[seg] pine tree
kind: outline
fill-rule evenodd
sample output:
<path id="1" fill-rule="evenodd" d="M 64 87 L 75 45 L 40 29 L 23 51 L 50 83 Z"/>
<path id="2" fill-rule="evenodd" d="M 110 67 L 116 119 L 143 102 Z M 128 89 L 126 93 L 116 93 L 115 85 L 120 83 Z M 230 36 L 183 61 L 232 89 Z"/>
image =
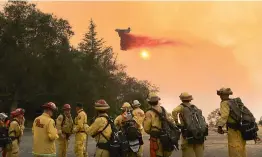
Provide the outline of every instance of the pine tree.
<path id="1" fill-rule="evenodd" d="M 98 39 L 96 30 L 96 26 L 92 19 L 90 21 L 89 30 L 84 36 L 84 37 L 83 41 L 79 44 L 80 51 L 84 52 L 93 56 L 94 57 L 97 55 L 95 54 L 101 53 L 103 50 L 103 44 L 105 43 L 103 39 L 104 38 Z"/>
<path id="2" fill-rule="evenodd" d="M 98 38 L 97 36 L 96 25 L 91 18 L 88 32 L 84 35 L 84 39 L 82 41 L 79 45 L 79 50 L 87 55 L 88 55 L 88 62 L 91 62 L 99 64 L 102 68 L 107 70 L 106 72 L 110 73 L 118 69 L 119 68 L 117 67 L 121 65 L 118 65 L 116 63 L 117 54 L 115 57 L 114 55 L 112 47 L 108 46 L 105 45 L 105 42 L 103 38 Z"/>

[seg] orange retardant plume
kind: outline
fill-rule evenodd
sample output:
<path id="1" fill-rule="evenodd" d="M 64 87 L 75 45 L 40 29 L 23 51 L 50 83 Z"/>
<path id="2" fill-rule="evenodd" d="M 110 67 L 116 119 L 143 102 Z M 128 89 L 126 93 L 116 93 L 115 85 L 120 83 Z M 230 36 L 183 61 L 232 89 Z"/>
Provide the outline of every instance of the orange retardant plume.
<path id="1" fill-rule="evenodd" d="M 182 43 L 175 41 L 168 40 L 162 39 L 157 39 L 146 36 L 135 35 L 131 34 L 123 33 L 119 32 L 120 42 L 121 51 L 122 50 L 129 50 L 137 48 L 151 48 L 161 46 L 175 46 L 182 45 Z"/>

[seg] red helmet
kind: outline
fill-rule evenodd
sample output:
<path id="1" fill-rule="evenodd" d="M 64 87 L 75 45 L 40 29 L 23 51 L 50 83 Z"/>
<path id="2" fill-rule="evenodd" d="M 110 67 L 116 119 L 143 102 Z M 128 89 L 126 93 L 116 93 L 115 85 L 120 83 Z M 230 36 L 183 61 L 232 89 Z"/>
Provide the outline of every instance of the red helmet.
<path id="1" fill-rule="evenodd" d="M 55 104 L 56 103 L 50 102 L 49 102 L 45 104 L 41 107 L 48 109 L 50 109 L 54 111 L 55 110 L 57 110 L 57 108 Z"/>
<path id="2" fill-rule="evenodd" d="M 19 108 L 15 109 L 15 110 L 11 112 L 11 116 L 14 117 L 16 117 L 20 115 L 24 115 L 25 111 L 25 110 L 21 108 Z"/>
<path id="3" fill-rule="evenodd" d="M 108 103 L 103 99 L 101 99 L 97 101 L 94 103 L 98 105 L 104 105 Z"/>
<path id="4" fill-rule="evenodd" d="M 70 110 L 71 108 L 70 104 L 66 104 L 63 106 L 63 110 Z"/>
<path id="5" fill-rule="evenodd" d="M 95 102 L 95 109 L 98 110 L 108 110 L 110 107 L 105 100 L 101 99 Z"/>

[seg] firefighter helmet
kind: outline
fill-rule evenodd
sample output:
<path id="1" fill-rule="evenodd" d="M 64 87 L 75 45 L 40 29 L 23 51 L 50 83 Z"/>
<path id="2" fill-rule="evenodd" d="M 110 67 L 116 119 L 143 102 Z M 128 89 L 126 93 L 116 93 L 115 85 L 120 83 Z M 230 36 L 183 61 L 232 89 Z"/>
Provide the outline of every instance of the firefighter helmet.
<path id="1" fill-rule="evenodd" d="M 11 116 L 14 117 L 16 117 L 20 115 L 24 115 L 25 111 L 25 110 L 21 108 L 19 108 L 15 109 L 15 110 L 11 112 Z"/>
<path id="2" fill-rule="evenodd" d="M 98 110 L 106 110 L 110 109 L 110 107 L 105 100 L 101 99 L 95 102 L 95 109 Z"/>
<path id="3" fill-rule="evenodd" d="M 46 103 L 42 106 L 42 107 L 46 109 L 50 109 L 54 111 L 58 109 L 57 108 L 55 104 L 56 103 L 50 102 Z"/>
<path id="4" fill-rule="evenodd" d="M 183 101 L 184 100 L 189 101 L 193 100 L 193 99 L 192 95 L 188 94 L 190 93 L 184 92 L 180 94 L 182 95 L 178 96 L 181 98 L 179 99 Z"/>
<path id="5" fill-rule="evenodd" d="M 64 110 L 70 110 L 71 108 L 70 104 L 64 104 L 63 109 Z"/>

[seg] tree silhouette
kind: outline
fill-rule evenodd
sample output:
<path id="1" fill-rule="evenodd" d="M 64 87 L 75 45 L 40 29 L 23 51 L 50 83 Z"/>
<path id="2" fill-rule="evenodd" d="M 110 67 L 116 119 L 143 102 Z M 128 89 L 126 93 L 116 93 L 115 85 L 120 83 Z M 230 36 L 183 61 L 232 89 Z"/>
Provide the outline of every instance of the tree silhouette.
<path id="1" fill-rule="evenodd" d="M 208 115 L 208 117 L 207 118 L 209 126 L 212 127 L 214 127 L 215 126 L 220 115 L 220 109 L 218 108 L 214 110 Z"/>

